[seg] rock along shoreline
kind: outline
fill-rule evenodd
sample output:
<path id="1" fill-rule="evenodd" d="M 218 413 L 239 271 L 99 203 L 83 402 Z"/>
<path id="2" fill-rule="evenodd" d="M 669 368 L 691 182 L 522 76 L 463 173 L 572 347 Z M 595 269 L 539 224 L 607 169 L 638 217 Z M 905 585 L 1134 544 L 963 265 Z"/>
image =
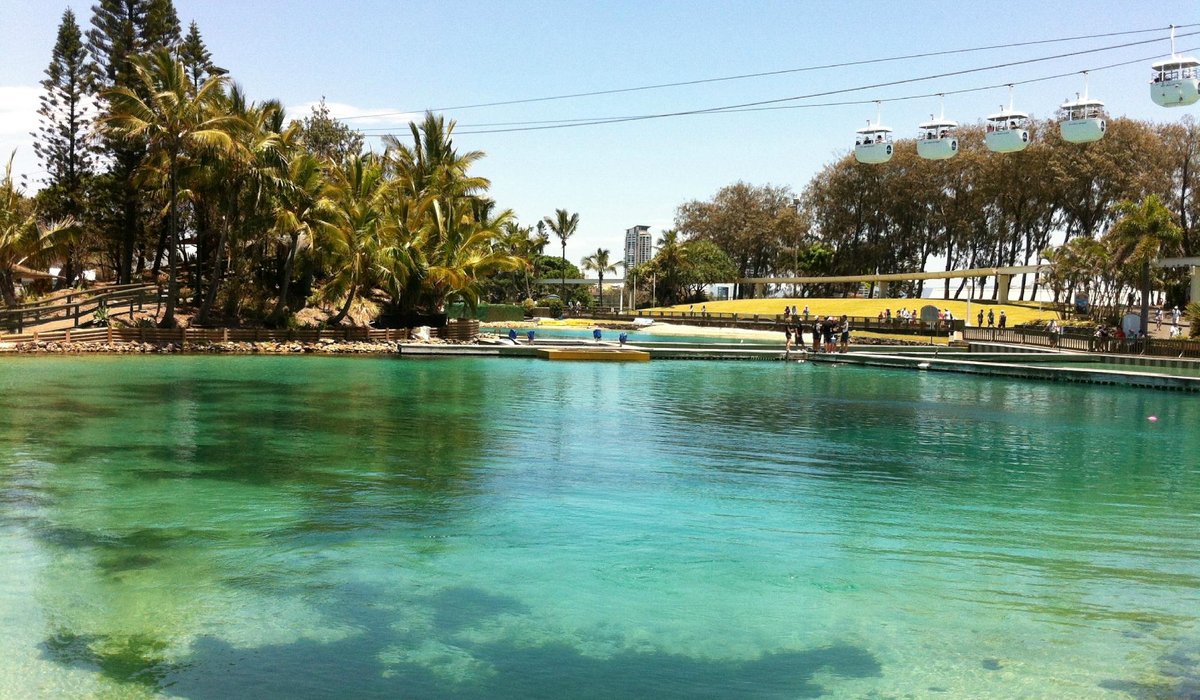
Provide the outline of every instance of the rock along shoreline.
<path id="1" fill-rule="evenodd" d="M 315 342 L 287 341 L 229 342 L 203 342 L 187 343 L 186 348 L 175 341 L 160 344 L 144 342 L 84 342 L 48 341 L 0 342 L 0 353 L 23 354 L 247 354 L 283 355 L 288 354 L 395 354 L 400 352 L 402 346 L 414 344 L 448 346 L 474 345 L 476 343 L 464 343 L 435 340 L 425 341 L 368 341 L 323 339 Z"/>

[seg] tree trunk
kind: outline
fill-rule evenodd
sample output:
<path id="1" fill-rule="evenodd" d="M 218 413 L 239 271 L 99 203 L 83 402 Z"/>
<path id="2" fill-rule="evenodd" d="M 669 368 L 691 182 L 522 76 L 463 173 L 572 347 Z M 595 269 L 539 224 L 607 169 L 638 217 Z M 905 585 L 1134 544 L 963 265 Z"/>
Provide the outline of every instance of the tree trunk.
<path id="1" fill-rule="evenodd" d="M 176 201 L 177 193 L 176 154 L 172 151 L 170 170 L 170 204 L 168 266 L 169 270 L 168 291 L 164 316 L 160 324 L 163 328 L 175 328 L 175 311 L 178 292 L 177 265 L 176 260 L 178 244 Z"/>
<path id="2" fill-rule="evenodd" d="M 1150 279 L 1150 261 L 1148 257 L 1143 263 L 1141 274 L 1141 304 L 1140 335 L 1148 335 L 1149 311 Z"/>
<path id="3" fill-rule="evenodd" d="M 121 237 L 119 268 L 119 281 L 122 285 L 131 283 L 134 257 L 137 238 L 136 225 L 137 221 L 135 196 L 130 192 L 131 186 L 126 183 L 122 185 L 123 205 L 123 230 Z"/>
<path id="4" fill-rule="evenodd" d="M 18 303 L 15 294 L 15 288 L 13 276 L 10 270 L 0 270 L 0 294 L 6 306 L 14 306 Z"/>
<path id="5" fill-rule="evenodd" d="M 221 232 L 218 238 L 217 247 L 212 256 L 212 263 L 211 278 L 206 292 L 204 301 L 199 311 L 197 318 L 198 325 L 208 325 L 209 318 L 221 281 L 220 267 L 227 237 L 228 225 L 222 227 Z"/>
<path id="6" fill-rule="evenodd" d="M 276 305 L 270 316 L 271 320 L 275 323 L 279 322 L 283 316 L 290 284 L 290 279 L 294 263 L 295 255 L 298 244 L 299 233 L 295 232 L 290 235 L 291 242 L 283 266 L 279 297 Z"/>
<path id="7" fill-rule="evenodd" d="M 155 248 L 155 252 L 152 263 L 151 270 L 153 275 L 157 276 L 161 270 L 162 258 L 166 249 L 167 239 L 170 233 L 170 223 L 167 228 L 160 227 L 158 239 Z M 170 205 L 174 208 L 174 202 Z"/>
<path id="8" fill-rule="evenodd" d="M 348 313 L 355 296 L 354 288 L 353 288 L 348 292 L 346 300 L 336 316 L 329 320 L 330 325 L 339 325 L 344 320 Z"/>

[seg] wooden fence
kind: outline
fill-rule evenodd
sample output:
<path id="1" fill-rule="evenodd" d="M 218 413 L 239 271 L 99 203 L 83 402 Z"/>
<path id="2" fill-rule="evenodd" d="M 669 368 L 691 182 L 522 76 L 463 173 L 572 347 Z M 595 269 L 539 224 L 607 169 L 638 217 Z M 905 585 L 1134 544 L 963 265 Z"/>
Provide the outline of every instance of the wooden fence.
<path id="1" fill-rule="evenodd" d="M 1069 328 L 1057 338 L 1042 330 L 1019 328 L 966 328 L 964 332 L 964 340 L 978 342 L 993 342 L 1035 346 L 1085 352 L 1098 352 L 1114 354 L 1142 355 L 1164 357 L 1200 357 L 1200 341 L 1188 339 L 1128 338 L 1116 338 L 1098 339 L 1090 332 L 1073 332 Z"/>
<path id="2" fill-rule="evenodd" d="M 157 345 L 173 344 L 185 348 L 189 345 L 199 344 L 237 342 L 314 343 L 326 340 L 337 341 L 380 342 L 405 341 L 411 338 L 411 329 L 377 329 L 361 327 L 338 329 L 215 329 L 195 328 L 163 329 L 150 327 L 128 328 L 76 328 L 11 335 L 0 335 L 0 342 L 17 344 L 31 342 L 94 343 L 143 343 Z M 448 326 L 438 329 L 438 336 L 449 340 L 470 341 L 479 335 L 479 321 L 451 321 Z"/>
<path id="3" fill-rule="evenodd" d="M 155 285 L 138 284 L 61 292 L 39 302 L 0 309 L 0 331 L 20 334 L 30 329 L 48 325 L 76 327 L 94 319 L 101 309 L 105 309 L 111 314 L 132 313 L 149 304 L 159 304 L 162 295 Z"/>
<path id="4" fill-rule="evenodd" d="M 296 342 L 315 343 L 323 340 L 344 341 L 385 341 L 404 340 L 409 337 L 409 329 L 382 329 L 352 328 L 329 330 L 213 329 L 193 328 L 165 329 L 149 327 L 133 328 L 109 328 L 80 328 L 0 336 L 0 341 L 8 343 L 41 342 L 92 343 L 128 343 L 133 342 L 161 345 L 172 344 L 182 346 L 204 343 L 239 342 Z"/>

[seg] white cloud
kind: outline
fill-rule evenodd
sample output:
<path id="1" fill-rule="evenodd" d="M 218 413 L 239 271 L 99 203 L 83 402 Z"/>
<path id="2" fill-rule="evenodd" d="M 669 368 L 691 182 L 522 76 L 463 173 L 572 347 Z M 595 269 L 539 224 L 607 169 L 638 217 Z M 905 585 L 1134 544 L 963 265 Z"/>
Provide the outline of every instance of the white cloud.
<path id="1" fill-rule="evenodd" d="M 42 90 L 41 86 L 0 86 L 0 163 L 6 164 L 10 156 L 15 152 L 13 163 L 13 175 L 28 175 L 31 183 L 41 174 L 36 155 L 33 150 L 33 139 L 31 134 L 38 127 L 38 116 L 37 111 Z"/>

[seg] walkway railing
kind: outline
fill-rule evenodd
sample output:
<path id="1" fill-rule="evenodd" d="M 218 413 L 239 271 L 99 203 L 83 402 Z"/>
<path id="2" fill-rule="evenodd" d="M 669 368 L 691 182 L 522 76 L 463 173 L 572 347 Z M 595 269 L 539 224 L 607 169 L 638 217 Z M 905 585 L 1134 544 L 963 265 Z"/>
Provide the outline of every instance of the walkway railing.
<path id="1" fill-rule="evenodd" d="M 31 329 L 50 326 L 62 327 L 66 326 L 77 327 L 95 318 L 97 312 L 103 308 L 111 314 L 132 313 L 148 304 L 158 304 L 162 296 L 155 285 L 137 284 L 61 292 L 46 300 L 0 309 L 0 331 L 19 334 Z"/>
<path id="2" fill-rule="evenodd" d="M 1188 339 L 1128 338 L 1114 338 L 1098 339 L 1090 332 L 1072 332 L 1069 328 L 1057 338 L 1043 330 L 1020 328 L 982 328 L 972 327 L 964 330 L 963 336 L 965 341 L 1007 343 L 1088 352 L 1101 352 L 1111 354 L 1145 355 L 1164 357 L 1200 357 L 1200 341 Z"/>
<path id="3" fill-rule="evenodd" d="M 798 326 L 810 327 L 824 318 L 816 315 L 751 314 L 649 310 L 641 310 L 636 313 L 614 313 L 599 311 L 587 311 L 585 316 L 598 319 L 632 321 L 637 318 L 645 318 L 666 322 L 713 327 L 732 327 L 782 331 L 789 326 Z M 928 324 L 915 319 L 907 321 L 899 318 L 881 320 L 877 317 L 855 317 L 848 317 L 852 330 L 909 335 L 947 335 L 953 330 L 962 330 L 965 321 L 957 320 Z"/>

